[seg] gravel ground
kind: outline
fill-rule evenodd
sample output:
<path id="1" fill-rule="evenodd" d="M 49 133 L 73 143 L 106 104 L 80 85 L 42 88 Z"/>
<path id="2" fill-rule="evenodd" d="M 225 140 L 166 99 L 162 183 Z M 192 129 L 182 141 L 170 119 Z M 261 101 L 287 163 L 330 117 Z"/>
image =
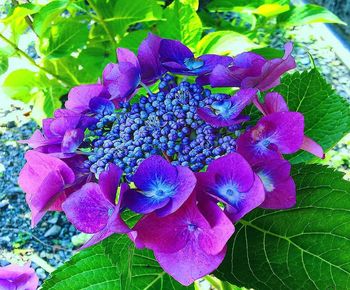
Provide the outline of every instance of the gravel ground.
<path id="1" fill-rule="evenodd" d="M 31 229 L 30 224 L 30 211 L 25 201 L 25 197 L 17 183 L 18 174 L 24 163 L 24 153 L 29 147 L 17 143 L 16 140 L 27 139 L 37 127 L 35 123 L 22 116 L 24 108 L 12 106 L 6 109 L 0 108 L 0 226 L 1 230 L 0 237 L 0 266 L 4 266 L 10 262 L 14 262 L 30 260 L 37 261 L 32 264 L 41 280 L 45 279 L 49 271 L 58 266 L 68 259 L 72 254 L 73 245 L 71 241 L 71 237 L 77 235 L 76 229 L 68 223 L 64 215 L 59 213 L 51 213 L 46 215 L 43 220 L 35 229 Z"/>
<path id="2" fill-rule="evenodd" d="M 41 223 L 34 229 L 30 229 L 30 214 L 23 194 L 17 183 L 18 174 L 24 163 L 23 154 L 28 148 L 14 141 L 28 138 L 36 128 L 36 124 L 23 115 L 29 109 L 18 103 L 12 102 L 7 106 L 0 108 L 0 225 L 1 229 L 0 238 L 0 266 L 4 266 L 10 262 L 14 262 L 30 260 L 35 261 L 31 264 L 35 269 L 41 281 L 46 278 L 50 271 L 64 262 L 71 256 L 74 250 L 72 239 L 79 233 L 66 220 L 63 214 L 57 213 L 51 213 L 46 215 Z M 350 88 L 348 84 L 350 77 L 350 73 L 333 52 L 331 47 L 323 40 L 314 38 L 310 29 L 300 27 L 284 36 L 278 32 L 272 41 L 272 46 L 280 48 L 285 39 L 290 39 L 298 43 L 294 54 L 297 60 L 299 69 L 306 69 L 312 67 L 307 52 L 308 50 L 314 58 L 316 65 L 320 67 L 323 74 L 333 85 L 340 95 L 350 101 Z M 330 153 L 331 159 L 326 162 L 344 170 L 349 171 L 349 162 L 348 158 L 350 141 L 349 137 L 337 147 L 337 153 Z"/>

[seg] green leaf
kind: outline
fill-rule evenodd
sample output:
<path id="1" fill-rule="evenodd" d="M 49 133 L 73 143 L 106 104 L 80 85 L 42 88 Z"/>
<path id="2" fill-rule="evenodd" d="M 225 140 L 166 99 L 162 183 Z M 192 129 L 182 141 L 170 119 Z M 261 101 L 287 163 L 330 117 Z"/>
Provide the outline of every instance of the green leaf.
<path id="1" fill-rule="evenodd" d="M 282 78 L 281 84 L 273 90 L 283 95 L 286 100 L 291 111 L 298 111 L 304 114 L 305 120 L 305 135 L 313 139 L 321 145 L 325 151 L 331 149 L 344 135 L 350 131 L 350 106 L 348 102 L 338 95 L 335 92 L 316 69 L 301 73 L 297 72 L 286 76 Z M 306 151 L 301 151 L 293 155 L 288 159 L 293 163 L 297 163 L 309 161 L 316 158 Z"/>
<path id="2" fill-rule="evenodd" d="M 0 19 L 0 23 L 3 23 L 10 28 L 11 33 L 10 40 L 17 44 L 21 36 L 25 31 L 28 27 L 28 23 L 26 21 L 26 17 L 35 13 L 40 9 L 40 6 L 35 5 L 29 3 L 16 6 L 12 11 L 6 18 L 2 19 Z"/>
<path id="3" fill-rule="evenodd" d="M 260 47 L 257 45 L 244 35 L 233 31 L 218 31 L 214 32 L 208 34 L 201 39 L 197 46 L 197 50 L 196 51 L 198 55 L 212 53 L 210 54 L 231 55 L 236 55 L 242 52 L 256 48 Z"/>
<path id="4" fill-rule="evenodd" d="M 39 91 L 38 86 L 39 81 L 40 83 L 40 78 L 38 73 L 25 69 L 20 69 L 12 72 L 7 76 L 3 84 L 3 88 L 6 95 L 11 98 L 27 103 L 31 101 L 33 97 L 33 95 Z"/>
<path id="5" fill-rule="evenodd" d="M 216 273 L 219 278 L 238 285 L 261 290 L 268 289 L 350 289 L 350 281 L 350 183 L 342 179 L 342 174 L 329 168 L 317 165 L 298 166 L 294 168 L 293 177 L 297 186 L 297 205 L 291 209 L 283 210 L 270 210 L 256 209 L 236 224 L 236 231 L 229 243 L 228 250 L 224 261 Z"/>
<path id="6" fill-rule="evenodd" d="M 334 14 L 327 9 L 318 5 L 310 4 L 300 6 L 293 6 L 290 11 L 284 13 L 280 15 L 277 19 L 279 24 L 285 27 L 295 26 L 316 23 L 336 23 L 346 25 L 346 23 L 341 20 Z"/>
<path id="7" fill-rule="evenodd" d="M 163 18 L 164 16 L 165 21 L 159 23 L 157 27 L 161 37 L 166 38 L 175 39 L 180 41 L 191 48 L 195 48 L 202 35 L 202 30 L 203 30 L 201 21 L 195 10 L 188 4 L 183 4 L 178 0 L 174 0 L 176 1 L 169 6 L 164 10 Z"/>
<path id="8" fill-rule="evenodd" d="M 280 9 L 286 9 L 286 5 L 289 5 L 290 0 L 252 0 L 248 1 L 244 0 L 213 0 L 207 5 L 207 9 L 211 11 L 224 12 L 241 11 L 245 11 L 250 13 L 259 7 L 266 5 L 261 10 L 262 13 L 257 13 L 265 16 L 264 14 L 268 15 L 270 12 L 280 10 Z M 283 8 L 280 6 L 284 6 Z"/>
<path id="9" fill-rule="evenodd" d="M 254 14 L 260 15 L 268 18 L 276 16 L 285 12 L 288 11 L 290 6 L 287 4 L 272 3 L 270 4 L 264 4 L 260 6 L 253 11 Z"/>
<path id="10" fill-rule="evenodd" d="M 137 250 L 126 235 L 114 235 L 101 243 L 78 253 L 72 259 L 52 273 L 52 277 L 45 281 L 42 290 L 59 290 L 63 289 L 76 290 L 84 289 L 99 290 L 171 290 L 194 289 L 193 286 L 185 287 L 177 282 L 162 270 L 150 250 Z"/>
<path id="11" fill-rule="evenodd" d="M 33 25 L 35 31 L 39 36 L 43 36 L 44 33 L 50 28 L 52 24 L 56 19 L 67 7 L 70 2 L 69 0 L 55 0 L 42 7 L 39 11 L 35 16 L 34 18 Z"/>
<path id="12" fill-rule="evenodd" d="M 74 19 L 65 19 L 53 25 L 44 33 L 43 38 L 40 39 L 40 50 L 46 57 L 51 58 L 59 58 L 64 56 L 69 55 L 73 52 L 82 47 L 86 44 L 88 37 L 88 30 L 87 23 L 81 22 Z"/>
<path id="13" fill-rule="evenodd" d="M 190 5 L 193 9 L 197 11 L 199 6 L 199 0 L 180 0 L 181 3 L 186 5 Z"/>
<path id="14" fill-rule="evenodd" d="M 92 4 L 91 8 L 96 12 L 98 19 L 106 25 L 109 32 L 113 37 L 117 36 L 121 37 L 127 30 L 130 25 L 137 23 L 160 20 L 162 16 L 162 11 L 161 7 L 156 0 L 132 0 L 134 1 L 126 0 L 118 0 L 114 1 L 100 0 L 91 0 L 87 2 Z"/>
<path id="15" fill-rule="evenodd" d="M 149 32 L 150 31 L 142 30 L 138 30 L 129 33 L 121 39 L 122 40 L 118 43 L 118 47 L 120 47 L 127 48 L 131 50 L 135 53 L 137 53 L 138 49 L 138 48 L 141 43 L 147 36 Z"/>
<path id="16" fill-rule="evenodd" d="M 282 58 L 284 54 L 284 51 L 279 49 L 277 49 L 270 47 L 265 47 L 263 48 L 259 48 L 251 50 L 251 52 L 258 54 L 269 60 L 275 58 Z"/>
<path id="17" fill-rule="evenodd" d="M 8 69 L 9 64 L 8 60 L 8 56 L 4 53 L 1 50 L 0 53 L 0 75 L 4 74 Z"/>

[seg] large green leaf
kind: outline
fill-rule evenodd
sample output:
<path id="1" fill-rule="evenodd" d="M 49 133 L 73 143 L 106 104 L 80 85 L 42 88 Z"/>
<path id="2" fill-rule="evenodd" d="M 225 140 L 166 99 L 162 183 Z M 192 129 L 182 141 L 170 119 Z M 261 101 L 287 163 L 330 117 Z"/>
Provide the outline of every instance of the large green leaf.
<path id="1" fill-rule="evenodd" d="M 261 9 L 262 15 L 267 16 L 263 14 L 269 13 L 268 9 L 275 10 L 275 13 L 278 9 L 280 11 L 287 8 L 282 6 L 289 5 L 290 0 L 252 0 L 248 1 L 244 0 L 214 0 L 208 2 L 207 8 L 211 11 L 226 12 L 230 12 L 238 10 L 242 11 L 242 10 L 251 12 L 260 6 L 267 5 Z M 270 4 L 276 5 L 271 7 Z M 257 14 L 259 14 L 259 10 L 258 12 Z M 278 5 L 279 7 L 275 6 Z"/>
<path id="2" fill-rule="evenodd" d="M 35 31 L 41 38 L 47 29 L 48 30 L 51 26 L 52 24 L 55 20 L 67 7 L 70 2 L 69 0 L 55 0 L 42 7 L 39 11 L 40 12 L 36 14 L 34 18 L 33 25 Z"/>
<path id="3" fill-rule="evenodd" d="M 43 38 L 40 39 L 40 50 L 46 57 L 51 58 L 57 58 L 69 55 L 73 52 L 82 47 L 86 44 L 88 37 L 88 30 L 87 23 L 81 22 L 74 19 L 65 19 L 51 26 L 44 34 Z"/>
<path id="4" fill-rule="evenodd" d="M 122 40 L 118 43 L 118 47 L 120 47 L 127 48 L 131 50 L 135 53 L 137 53 L 138 49 L 138 48 L 141 43 L 147 36 L 149 32 L 145 30 L 138 30 L 129 33 L 121 39 Z"/>
<path id="5" fill-rule="evenodd" d="M 316 23 L 335 23 L 342 24 L 346 25 L 346 23 L 341 20 L 334 14 L 327 9 L 321 6 L 310 4 L 299 6 L 294 6 L 288 11 L 278 16 L 278 22 L 285 27 L 295 26 Z"/>
<path id="6" fill-rule="evenodd" d="M 191 5 L 182 3 L 178 0 L 174 0 L 176 1 L 173 3 L 164 10 L 164 17 L 166 21 L 160 22 L 157 26 L 161 37 L 179 40 L 186 45 L 190 46 L 191 48 L 195 48 L 202 35 L 202 24 L 200 19 L 196 12 Z"/>
<path id="7" fill-rule="evenodd" d="M 236 55 L 245 51 L 260 47 L 244 35 L 233 31 L 218 31 L 214 32 L 208 34 L 204 37 L 200 41 L 197 46 L 197 50 L 196 51 L 198 55 L 210 53 L 210 54 L 231 55 Z"/>
<path id="8" fill-rule="evenodd" d="M 121 36 L 125 33 L 130 25 L 143 22 L 160 20 L 162 16 L 162 11 L 161 7 L 156 0 L 146 0 L 148 1 L 140 0 L 118 0 L 114 1 L 104 0 L 91 0 L 87 1 L 95 12 L 98 20 L 97 20 L 112 37 Z"/>
<path id="9" fill-rule="evenodd" d="M 169 290 L 194 289 L 193 286 L 185 287 L 177 282 L 164 272 L 156 261 L 151 251 L 147 250 L 137 250 L 126 235 L 114 235 L 97 245 L 82 251 L 76 255 L 64 265 L 57 269 L 48 280 L 46 280 L 42 288 L 44 290 L 59 290 L 63 289 L 76 290 L 86 289 L 97 290 Z"/>
<path id="10" fill-rule="evenodd" d="M 282 94 L 286 100 L 291 111 L 298 111 L 304 114 L 305 120 L 305 134 L 319 143 L 325 151 L 331 149 L 343 136 L 350 131 L 350 107 L 349 103 L 339 96 L 335 92 L 316 69 L 313 69 L 302 73 L 296 72 L 290 75 L 286 75 L 282 80 L 281 84 L 273 90 Z M 303 151 L 291 156 L 290 161 L 294 163 L 306 162 L 314 159 L 313 155 Z"/>
<path id="11" fill-rule="evenodd" d="M 297 205 L 292 209 L 276 211 L 257 209 L 237 223 L 235 233 L 229 244 L 227 254 L 224 261 L 216 273 L 218 277 L 238 285 L 261 290 L 272 289 L 350 289 L 350 183 L 342 179 L 342 174 L 329 168 L 317 165 L 295 166 L 293 177 L 297 186 Z"/>

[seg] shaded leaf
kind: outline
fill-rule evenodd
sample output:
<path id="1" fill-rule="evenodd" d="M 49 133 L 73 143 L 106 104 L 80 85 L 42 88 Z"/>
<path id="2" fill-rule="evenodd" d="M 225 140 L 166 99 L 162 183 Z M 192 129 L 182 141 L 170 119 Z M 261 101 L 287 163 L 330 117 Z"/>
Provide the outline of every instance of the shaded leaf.
<path id="1" fill-rule="evenodd" d="M 44 34 L 40 41 L 40 50 L 46 57 L 51 58 L 57 58 L 69 55 L 73 52 L 85 45 L 88 38 L 88 28 L 86 23 L 82 22 L 72 19 L 66 19 L 61 22 L 57 23 L 49 28 Z"/>
<path id="2" fill-rule="evenodd" d="M 138 49 L 138 48 L 141 43 L 147 36 L 149 32 L 150 31 L 142 30 L 138 30 L 129 33 L 121 39 L 121 40 L 118 45 L 118 47 L 120 47 L 127 48 L 131 50 L 135 53 L 137 53 Z"/>
<path id="3" fill-rule="evenodd" d="M 0 75 L 5 73 L 8 69 L 9 64 L 8 61 L 8 57 L 5 53 L 1 52 L 0 53 Z"/>
<path id="4" fill-rule="evenodd" d="M 126 235 L 114 235 L 101 243 L 85 250 L 81 251 L 65 264 L 57 269 L 48 280 L 46 280 L 42 288 L 44 290 L 59 290 L 63 289 L 78 290 L 82 289 L 105 290 L 142 290 L 146 289 L 151 290 L 169 290 L 194 289 L 193 286 L 185 287 L 177 282 L 164 272 L 156 261 L 151 251 L 147 250 L 137 250 Z"/>
<path id="5" fill-rule="evenodd" d="M 350 244 L 350 183 L 342 179 L 342 174 L 326 167 L 315 165 L 298 166 L 294 168 L 293 176 L 298 189 L 297 204 L 294 208 L 279 211 L 256 209 L 236 224 L 236 232 L 230 241 L 228 250 L 225 260 L 216 273 L 218 277 L 240 286 L 262 290 L 267 289 L 350 289 L 350 266 L 349 262 Z"/>

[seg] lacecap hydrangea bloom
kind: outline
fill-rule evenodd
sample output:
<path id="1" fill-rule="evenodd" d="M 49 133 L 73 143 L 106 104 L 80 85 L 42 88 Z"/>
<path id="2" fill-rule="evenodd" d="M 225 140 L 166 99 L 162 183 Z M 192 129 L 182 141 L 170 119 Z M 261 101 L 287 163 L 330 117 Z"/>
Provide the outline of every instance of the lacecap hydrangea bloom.
<path id="1" fill-rule="evenodd" d="M 296 188 L 290 173 L 292 167 L 282 154 L 292 154 L 303 148 L 322 159 L 324 150 L 304 134 L 304 116 L 299 112 L 290 112 L 281 94 L 267 91 L 279 84 L 281 75 L 295 67 L 291 43 L 286 44 L 284 57 L 268 60 L 250 51 L 233 57 L 209 54 L 196 57 L 190 49 L 177 40 L 164 39 L 150 33 L 140 46 L 137 55 L 125 48 L 117 48 L 118 62 L 106 65 L 99 83 L 74 87 L 70 92 L 64 108 L 57 110 L 52 118 L 43 120 L 42 131 L 37 130 L 29 140 L 21 141 L 34 148 L 26 153 L 26 163 L 20 174 L 19 183 L 26 193 L 26 199 L 32 211 L 32 225 L 36 225 L 48 210 L 63 210 L 71 223 L 81 231 L 93 235 L 84 247 L 93 245 L 115 233 L 126 233 L 138 248 L 151 249 L 162 268 L 183 285 L 187 285 L 215 270 L 224 259 L 227 242 L 234 233 L 234 224 L 257 207 L 280 209 L 292 207 L 296 201 Z M 122 218 L 123 211 L 131 211 L 141 217 L 131 229 Z M 260 120 L 248 126 L 248 106 L 255 106 L 262 114 Z M 233 95 L 214 92 L 212 87 L 233 87 Z M 261 102 L 257 95 L 265 95 Z"/>

